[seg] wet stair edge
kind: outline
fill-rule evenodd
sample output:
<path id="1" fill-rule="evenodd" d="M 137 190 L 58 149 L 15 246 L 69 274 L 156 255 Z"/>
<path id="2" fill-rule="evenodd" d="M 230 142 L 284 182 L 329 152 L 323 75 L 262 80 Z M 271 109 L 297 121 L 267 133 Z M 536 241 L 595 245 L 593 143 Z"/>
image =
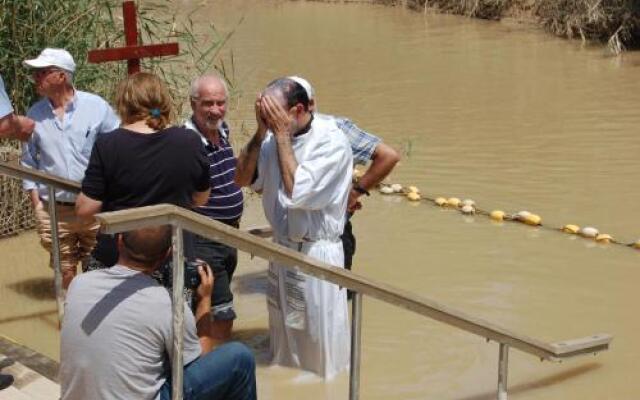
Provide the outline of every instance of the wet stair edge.
<path id="1" fill-rule="evenodd" d="M 57 378 L 59 363 L 43 355 L 1 336 L 0 337 L 0 360 L 8 359 L 8 361 L 0 363 L 4 366 L 0 369 L 2 375 L 12 375 L 14 379 L 13 384 L 4 390 L 0 390 L 0 400 L 57 400 L 60 396 L 60 389 Z"/>

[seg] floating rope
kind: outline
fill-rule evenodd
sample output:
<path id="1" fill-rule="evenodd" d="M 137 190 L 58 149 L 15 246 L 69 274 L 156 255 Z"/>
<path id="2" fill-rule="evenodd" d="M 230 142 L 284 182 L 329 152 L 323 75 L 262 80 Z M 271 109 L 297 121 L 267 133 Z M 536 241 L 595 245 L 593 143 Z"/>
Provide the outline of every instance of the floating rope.
<path id="1" fill-rule="evenodd" d="M 528 225 L 579 236 L 603 244 L 614 244 L 637 249 L 640 249 L 640 240 L 632 243 L 625 243 L 616 239 L 609 234 L 600 232 L 597 228 L 589 226 L 583 227 L 572 224 L 568 224 L 561 227 L 555 227 L 543 225 L 541 216 L 525 210 L 510 214 L 500 210 L 487 211 L 477 207 L 475 201 L 468 199 L 462 200 L 456 197 L 439 197 L 433 198 L 423 195 L 416 186 L 412 186 L 404 187 L 399 184 L 393 184 L 381 183 L 378 188 L 379 192 L 384 195 L 393 195 L 406 197 L 409 201 L 416 202 L 422 201 L 432 203 L 439 207 L 457 211 L 466 215 L 484 215 L 497 222 L 508 221 L 516 222 Z M 357 180 L 360 176 L 354 174 Z"/>

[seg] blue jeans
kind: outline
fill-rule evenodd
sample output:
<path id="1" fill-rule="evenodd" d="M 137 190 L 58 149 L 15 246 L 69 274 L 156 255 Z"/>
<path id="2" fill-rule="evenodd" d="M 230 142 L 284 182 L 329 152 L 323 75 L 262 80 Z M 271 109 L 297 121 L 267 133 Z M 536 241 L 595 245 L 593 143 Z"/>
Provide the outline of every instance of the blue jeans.
<path id="1" fill-rule="evenodd" d="M 253 355 L 247 347 L 237 342 L 232 342 L 221 345 L 214 350 L 196 359 L 184 368 L 184 400 L 256 400 L 255 360 Z M 160 389 L 160 400 L 171 400 L 171 385 L 170 377 Z"/>

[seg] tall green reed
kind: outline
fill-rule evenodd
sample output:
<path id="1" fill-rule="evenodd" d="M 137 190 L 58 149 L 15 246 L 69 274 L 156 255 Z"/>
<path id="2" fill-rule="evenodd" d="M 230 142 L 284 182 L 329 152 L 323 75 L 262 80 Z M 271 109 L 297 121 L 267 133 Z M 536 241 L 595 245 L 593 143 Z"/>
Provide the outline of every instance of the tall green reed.
<path id="1" fill-rule="evenodd" d="M 30 71 L 21 64 L 23 60 L 36 57 L 42 49 L 49 47 L 64 48 L 72 54 L 77 65 L 74 84 L 78 89 L 98 94 L 111 101 L 116 83 L 126 75 L 126 62 L 90 64 L 86 61 L 89 49 L 124 46 L 121 0 L 0 0 L 0 71 L 16 112 L 23 114 L 38 98 L 30 78 Z M 142 70 L 155 72 L 164 78 L 170 88 L 179 119 L 187 113 L 189 82 L 195 75 L 212 70 L 218 70 L 228 80 L 233 95 L 233 52 L 223 57 L 221 51 L 232 33 L 220 35 L 213 25 L 195 27 L 190 15 L 179 15 L 168 1 L 146 1 L 138 7 L 140 37 L 143 43 L 153 43 L 175 41 L 179 42 L 181 51 L 179 56 L 142 60 Z M 33 227 L 31 210 L 17 180 L 0 177 L 0 202 L 3 210 L 0 214 L 0 237 Z M 15 161 L 19 156 L 20 142 L 3 139 L 0 143 L 0 161 Z"/>

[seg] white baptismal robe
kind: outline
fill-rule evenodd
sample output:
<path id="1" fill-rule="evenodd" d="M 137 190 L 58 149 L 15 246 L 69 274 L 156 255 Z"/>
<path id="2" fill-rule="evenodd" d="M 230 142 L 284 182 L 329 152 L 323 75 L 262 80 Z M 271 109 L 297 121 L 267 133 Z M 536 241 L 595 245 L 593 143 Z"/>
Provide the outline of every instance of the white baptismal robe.
<path id="1" fill-rule="evenodd" d="M 262 145 L 258 165 L 258 176 L 252 187 L 258 191 L 262 191 L 262 201 L 265 214 L 273 230 L 275 242 L 337 267 L 344 267 L 344 255 L 340 237 L 344 228 L 348 195 L 352 174 L 352 155 L 348 141 L 331 118 L 315 117 L 308 132 L 292 138 L 292 147 L 298 164 L 294 177 L 294 186 L 292 196 L 287 196 L 282 181 L 275 137 L 269 132 Z M 271 349 L 274 363 L 310 370 L 328 380 L 349 366 L 350 342 L 346 290 L 335 285 L 279 265 L 271 263 L 269 267 L 269 281 L 268 302 Z"/>

